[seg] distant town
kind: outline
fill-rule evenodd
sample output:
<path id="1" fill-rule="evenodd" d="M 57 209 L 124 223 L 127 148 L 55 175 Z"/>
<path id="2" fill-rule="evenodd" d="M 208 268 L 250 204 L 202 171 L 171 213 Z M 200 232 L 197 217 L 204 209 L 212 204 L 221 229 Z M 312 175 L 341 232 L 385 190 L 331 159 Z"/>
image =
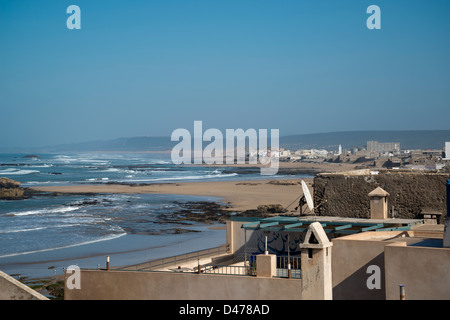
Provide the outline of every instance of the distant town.
<path id="1" fill-rule="evenodd" d="M 315 149 L 305 149 L 291 150 L 282 148 L 278 151 L 272 151 L 272 156 L 279 156 L 279 161 L 290 162 L 307 162 L 318 163 L 323 162 L 346 163 L 357 164 L 360 169 L 373 167 L 391 169 L 435 170 L 448 170 L 446 164 L 450 163 L 450 142 L 443 143 L 442 149 L 435 150 L 431 149 L 408 150 L 402 149 L 400 142 L 389 142 L 367 141 L 367 145 L 344 150 L 340 144 L 337 150 Z"/>

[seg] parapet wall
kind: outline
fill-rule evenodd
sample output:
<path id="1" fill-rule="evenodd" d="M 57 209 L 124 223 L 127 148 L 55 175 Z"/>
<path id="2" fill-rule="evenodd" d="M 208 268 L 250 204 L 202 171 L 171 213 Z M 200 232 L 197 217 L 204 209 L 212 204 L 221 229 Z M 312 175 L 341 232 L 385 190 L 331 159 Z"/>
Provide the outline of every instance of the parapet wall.
<path id="1" fill-rule="evenodd" d="M 401 242 L 385 246 L 384 254 L 385 260 L 386 300 L 396 300 L 399 296 L 399 284 L 406 285 L 406 300 L 450 300 L 450 289 L 448 284 L 450 283 L 450 274 L 448 271 L 450 256 L 450 248 L 434 248 L 419 246 L 409 246 L 404 242 Z"/>
<path id="2" fill-rule="evenodd" d="M 278 299 L 287 300 L 301 300 L 302 296 L 301 285 L 301 279 L 259 278 L 250 276 L 234 276 L 203 274 L 199 275 L 194 273 L 123 271 L 81 270 L 80 277 L 81 282 L 80 289 L 71 289 L 65 288 L 65 300 L 274 300 Z"/>
<path id="3" fill-rule="evenodd" d="M 35 291 L 24 284 L 15 279 L 1 271 L 0 272 L 0 300 L 47 300 L 49 299 Z"/>
<path id="4" fill-rule="evenodd" d="M 446 214 L 446 180 L 450 178 L 450 174 L 416 172 L 394 171 L 390 170 L 380 171 L 361 170 L 339 173 L 326 173 L 318 174 L 314 179 L 314 202 L 316 206 L 320 204 L 315 213 L 324 216 L 336 216 L 347 217 L 370 218 L 370 204 L 368 194 L 377 187 L 381 187 L 390 194 L 388 198 L 389 218 L 391 218 L 391 210 L 394 205 L 395 218 L 413 219 L 420 218 L 421 213 L 428 211 L 434 211 L 442 213 L 443 218 Z"/>

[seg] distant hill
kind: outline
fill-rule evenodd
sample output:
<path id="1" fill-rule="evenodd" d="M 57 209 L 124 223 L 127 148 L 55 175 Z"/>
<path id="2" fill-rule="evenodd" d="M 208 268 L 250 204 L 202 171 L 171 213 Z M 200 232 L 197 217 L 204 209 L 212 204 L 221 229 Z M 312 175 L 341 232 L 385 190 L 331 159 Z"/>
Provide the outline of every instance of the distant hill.
<path id="1" fill-rule="evenodd" d="M 111 140 L 94 141 L 71 144 L 64 144 L 39 148 L 41 152 L 87 152 L 110 151 L 114 151 L 123 152 L 128 151 L 132 152 L 141 151 L 162 151 L 171 150 L 173 146 L 177 142 L 172 142 L 169 137 L 145 137 L 120 138 Z"/>
<path id="2" fill-rule="evenodd" d="M 433 130 L 421 131 L 416 130 L 412 131 L 358 131 L 336 132 L 307 134 L 284 136 L 280 137 L 280 146 L 291 150 L 316 148 L 319 149 L 336 150 L 340 144 L 343 149 L 349 149 L 353 147 L 365 147 L 367 142 L 371 140 L 382 142 L 399 142 L 401 145 L 401 149 L 442 149 L 446 141 L 450 141 L 450 130 Z M 178 142 L 172 142 L 169 137 L 132 137 L 128 138 L 120 138 L 111 140 L 95 141 L 72 144 L 65 144 L 31 149 L 29 147 L 27 152 L 86 152 L 109 151 L 125 152 L 152 151 L 167 151 L 172 149 Z M 203 144 L 204 148 L 210 142 L 204 142 Z"/>

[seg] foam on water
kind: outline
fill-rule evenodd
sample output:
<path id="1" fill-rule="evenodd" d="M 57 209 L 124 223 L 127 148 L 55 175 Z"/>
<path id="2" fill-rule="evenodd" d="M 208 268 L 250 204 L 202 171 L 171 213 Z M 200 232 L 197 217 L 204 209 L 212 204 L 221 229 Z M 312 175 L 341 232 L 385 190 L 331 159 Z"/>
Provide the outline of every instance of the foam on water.
<path id="1" fill-rule="evenodd" d="M 233 173 L 229 174 L 210 174 L 194 176 L 195 175 L 181 176 L 166 177 L 156 178 L 151 178 L 147 179 L 145 178 L 139 179 L 135 179 L 121 180 L 118 182 L 152 182 L 159 181 L 186 180 L 186 181 L 191 180 L 213 179 L 215 178 L 234 177 L 238 175 L 237 173 Z"/>
<path id="2" fill-rule="evenodd" d="M 82 207 L 60 207 L 56 208 L 47 208 L 43 209 L 26 211 L 22 212 L 10 212 L 9 215 L 20 216 L 35 215 L 44 214 L 59 213 L 63 213 L 77 210 L 81 208 Z"/>
<path id="3" fill-rule="evenodd" d="M 6 175 L 4 176 L 15 175 L 26 175 L 36 173 L 40 173 L 40 171 L 38 170 L 31 170 L 13 169 L 6 169 L 4 170 L 0 170 L 0 175 Z"/>
<path id="4" fill-rule="evenodd" d="M 22 229 L 18 229 L 4 230 L 6 231 L 0 230 L 0 233 L 11 233 L 26 232 L 40 230 L 47 229 L 47 227 L 35 227 L 37 228 Z"/>

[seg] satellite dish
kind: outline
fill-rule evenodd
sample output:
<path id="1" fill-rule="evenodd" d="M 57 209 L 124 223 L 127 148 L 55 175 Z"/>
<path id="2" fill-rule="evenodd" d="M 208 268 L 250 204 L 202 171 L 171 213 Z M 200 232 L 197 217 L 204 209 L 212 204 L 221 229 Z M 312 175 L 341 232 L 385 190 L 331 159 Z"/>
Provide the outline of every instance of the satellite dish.
<path id="1" fill-rule="evenodd" d="M 314 213 L 314 207 L 313 200 L 311 196 L 310 192 L 305 182 L 302 179 L 301 183 L 303 192 L 303 194 L 299 201 L 299 205 L 295 208 L 296 211 L 299 207 L 300 209 L 300 215 L 302 215 L 303 211 L 303 207 L 306 203 L 311 212 Z"/>
<path id="2" fill-rule="evenodd" d="M 312 212 L 314 212 L 314 209 L 313 200 L 311 196 L 310 192 L 305 182 L 303 180 L 301 181 L 303 192 L 303 196 L 304 196 L 309 209 Z"/>

